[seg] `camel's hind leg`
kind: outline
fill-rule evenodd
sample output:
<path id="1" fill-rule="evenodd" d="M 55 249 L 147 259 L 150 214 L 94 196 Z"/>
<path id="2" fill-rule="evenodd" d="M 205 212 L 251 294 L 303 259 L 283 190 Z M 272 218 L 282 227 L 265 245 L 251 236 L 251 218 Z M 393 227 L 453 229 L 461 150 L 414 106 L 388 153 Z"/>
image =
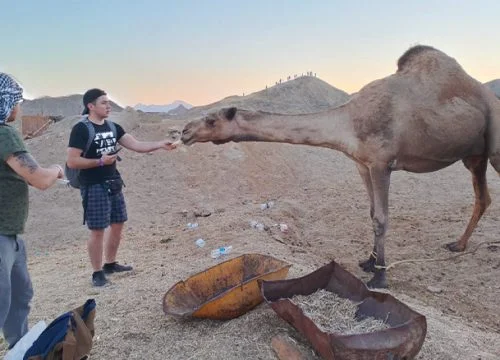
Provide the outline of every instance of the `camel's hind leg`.
<path id="1" fill-rule="evenodd" d="M 478 222 L 487 208 L 491 204 L 491 199 L 488 190 L 486 177 L 487 161 L 487 157 L 471 157 L 463 160 L 464 164 L 472 173 L 473 184 L 475 195 L 475 203 L 472 216 L 464 233 L 458 241 L 445 245 L 450 250 L 456 252 L 465 250 L 468 241 Z"/>

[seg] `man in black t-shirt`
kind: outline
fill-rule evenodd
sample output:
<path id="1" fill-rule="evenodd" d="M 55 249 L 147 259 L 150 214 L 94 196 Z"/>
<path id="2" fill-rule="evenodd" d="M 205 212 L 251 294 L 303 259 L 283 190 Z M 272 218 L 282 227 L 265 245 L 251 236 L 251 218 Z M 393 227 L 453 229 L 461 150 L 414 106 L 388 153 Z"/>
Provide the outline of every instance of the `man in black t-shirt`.
<path id="1" fill-rule="evenodd" d="M 84 210 L 84 219 L 91 233 L 88 242 L 88 252 L 93 269 L 92 282 L 94 286 L 104 286 L 107 282 L 106 274 L 133 270 L 131 266 L 121 265 L 116 262 L 116 257 L 121 238 L 124 223 L 127 219 L 126 205 L 121 188 L 123 183 L 119 172 L 116 167 L 118 144 L 132 151 L 144 153 L 160 149 L 171 150 L 176 147 L 167 140 L 152 142 L 137 141 L 132 135 L 126 133 L 120 125 L 105 120 L 109 115 L 111 109 L 110 102 L 105 91 L 98 89 L 90 89 L 83 95 L 84 113 L 85 118 L 74 126 L 71 132 L 68 148 L 67 163 L 68 167 L 80 170 L 81 193 Z M 87 151 L 90 133 L 94 136 Z M 109 228 L 104 242 L 105 230 Z M 88 126 L 92 126 L 94 131 L 90 131 Z M 105 261 L 103 266 L 103 252 Z"/>

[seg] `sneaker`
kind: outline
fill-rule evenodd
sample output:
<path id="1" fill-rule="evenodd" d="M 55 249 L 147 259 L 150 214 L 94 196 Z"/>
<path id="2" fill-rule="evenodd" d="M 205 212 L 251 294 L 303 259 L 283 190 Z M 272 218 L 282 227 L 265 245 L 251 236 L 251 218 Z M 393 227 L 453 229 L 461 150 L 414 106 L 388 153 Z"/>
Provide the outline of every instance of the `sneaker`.
<path id="1" fill-rule="evenodd" d="M 97 271 L 92 274 L 92 282 L 93 286 L 97 287 L 101 287 L 107 284 L 108 282 L 103 271 Z"/>
<path id="2" fill-rule="evenodd" d="M 118 262 L 114 262 L 112 263 L 108 263 L 104 264 L 103 269 L 104 273 L 109 274 L 115 273 L 116 272 L 121 272 L 130 271 L 134 268 L 131 266 L 127 265 L 123 265 L 116 263 Z"/>

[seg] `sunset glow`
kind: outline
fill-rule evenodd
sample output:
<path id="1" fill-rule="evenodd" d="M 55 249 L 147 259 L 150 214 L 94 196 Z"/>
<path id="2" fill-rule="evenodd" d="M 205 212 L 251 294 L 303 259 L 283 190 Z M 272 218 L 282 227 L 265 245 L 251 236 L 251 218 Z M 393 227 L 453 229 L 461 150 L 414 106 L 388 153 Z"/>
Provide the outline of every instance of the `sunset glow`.
<path id="1" fill-rule="evenodd" d="M 2 13 L 10 15 L 2 18 L 0 70 L 9 72 L 18 78 L 31 96 L 58 96 L 80 93 L 91 87 L 101 87 L 110 93 L 121 105 L 150 104 L 166 104 L 178 99 L 197 105 L 211 103 L 227 96 L 248 94 L 274 84 L 281 79 L 311 71 L 330 84 L 351 94 L 369 82 L 393 73 L 399 56 L 409 47 L 418 43 L 433 46 L 456 58 L 468 73 L 483 83 L 500 77 L 500 47 L 498 43 L 498 17 L 500 2 L 496 1 L 402 1 L 276 1 L 190 1 L 178 2 L 148 1 L 129 3 L 115 0 L 103 2 L 95 0 L 69 2 L 61 0 L 50 0 L 45 2 L 6 2 L 1 5 Z"/>

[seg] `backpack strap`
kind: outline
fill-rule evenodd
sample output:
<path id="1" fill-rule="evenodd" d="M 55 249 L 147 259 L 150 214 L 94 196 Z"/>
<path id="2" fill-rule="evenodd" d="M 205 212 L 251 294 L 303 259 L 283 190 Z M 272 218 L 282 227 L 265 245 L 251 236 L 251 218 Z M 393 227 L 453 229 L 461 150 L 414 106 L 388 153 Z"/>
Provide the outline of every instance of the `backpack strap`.
<path id="1" fill-rule="evenodd" d="M 82 122 L 87 126 L 88 132 L 89 137 L 85 148 L 83 152 L 83 157 L 85 157 L 91 146 L 95 136 L 95 131 L 94 127 L 88 117 L 84 117 L 81 121 Z"/>
<path id="2" fill-rule="evenodd" d="M 83 152 L 84 159 L 89 150 L 91 146 L 95 136 L 95 129 L 88 117 L 86 116 L 82 118 L 81 122 L 82 122 L 86 125 L 88 132 L 88 139 L 85 148 Z M 85 225 L 86 220 L 85 222 L 86 217 L 88 200 L 88 190 L 87 188 L 84 192 L 83 207 L 84 211 L 83 216 L 83 225 Z"/>

